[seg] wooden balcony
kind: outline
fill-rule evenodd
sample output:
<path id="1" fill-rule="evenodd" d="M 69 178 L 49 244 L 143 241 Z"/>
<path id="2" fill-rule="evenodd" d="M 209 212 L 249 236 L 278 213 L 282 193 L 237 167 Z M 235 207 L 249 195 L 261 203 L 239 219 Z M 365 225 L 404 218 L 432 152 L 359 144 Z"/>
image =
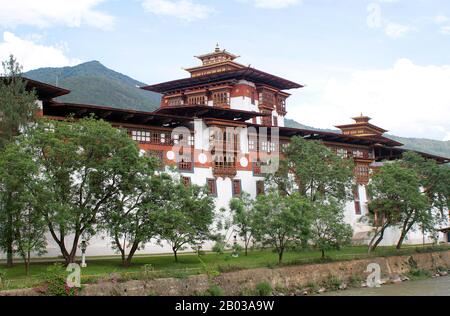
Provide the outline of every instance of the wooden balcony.
<path id="1" fill-rule="evenodd" d="M 223 108 L 229 109 L 230 107 L 230 102 L 228 101 L 219 101 L 215 100 L 214 99 L 213 104 L 214 107 Z"/>
<path id="2" fill-rule="evenodd" d="M 221 177 L 225 178 L 227 177 L 231 178 L 235 177 L 237 173 L 236 167 L 237 166 L 229 164 L 231 165 L 214 165 L 213 168 L 213 175 L 216 177 Z"/>
<path id="3" fill-rule="evenodd" d="M 177 164 L 179 171 L 186 171 L 190 172 L 193 171 L 193 163 L 191 162 L 180 162 Z"/>
<path id="4" fill-rule="evenodd" d="M 210 141 L 210 146 L 211 150 L 222 152 L 236 152 L 240 151 L 240 142 L 238 141 L 234 142 L 230 142 L 217 140 L 214 140 Z"/>

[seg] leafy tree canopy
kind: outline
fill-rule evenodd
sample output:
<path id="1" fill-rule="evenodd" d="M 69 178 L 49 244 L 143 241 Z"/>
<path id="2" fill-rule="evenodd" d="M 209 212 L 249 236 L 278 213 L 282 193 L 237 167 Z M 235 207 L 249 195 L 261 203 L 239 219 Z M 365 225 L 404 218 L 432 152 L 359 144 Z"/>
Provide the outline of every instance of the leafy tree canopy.
<path id="1" fill-rule="evenodd" d="M 280 190 L 286 194 L 297 192 L 302 196 L 307 198 L 311 201 L 323 200 L 332 197 L 340 201 L 345 200 L 351 186 L 354 176 L 353 172 L 354 164 L 350 159 L 342 159 L 325 146 L 319 142 L 307 140 L 299 137 L 293 137 L 289 145 L 283 152 L 285 158 L 280 160 L 280 169 L 273 175 L 269 176 L 269 180 L 277 185 Z"/>

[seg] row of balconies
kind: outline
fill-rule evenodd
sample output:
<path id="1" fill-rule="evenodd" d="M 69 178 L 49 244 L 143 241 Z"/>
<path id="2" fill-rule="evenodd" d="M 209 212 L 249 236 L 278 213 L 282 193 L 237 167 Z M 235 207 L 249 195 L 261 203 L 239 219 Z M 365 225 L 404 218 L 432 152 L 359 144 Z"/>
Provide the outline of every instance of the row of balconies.
<path id="1" fill-rule="evenodd" d="M 220 107 L 230 107 L 230 92 L 218 92 L 216 93 L 212 93 L 210 97 L 205 94 L 193 95 L 189 96 L 167 97 L 163 98 L 163 106 L 172 106 L 193 105 L 208 105 L 212 103 L 213 106 Z"/>
<path id="2" fill-rule="evenodd" d="M 217 92 L 211 94 L 211 97 L 206 94 L 202 94 L 189 96 L 167 97 L 163 98 L 163 106 L 171 106 L 194 105 L 208 105 L 212 103 L 212 106 L 221 107 L 230 107 L 230 92 Z M 259 107 L 262 109 L 276 110 L 280 113 L 286 113 L 286 98 L 274 98 L 260 97 L 259 102 Z"/>

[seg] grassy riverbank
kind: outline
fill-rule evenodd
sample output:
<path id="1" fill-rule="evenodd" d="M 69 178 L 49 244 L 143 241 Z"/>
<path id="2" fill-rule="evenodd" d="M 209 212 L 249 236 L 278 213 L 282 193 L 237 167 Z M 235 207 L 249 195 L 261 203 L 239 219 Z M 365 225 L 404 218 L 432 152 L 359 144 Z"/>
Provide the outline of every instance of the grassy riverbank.
<path id="1" fill-rule="evenodd" d="M 241 255 L 237 258 L 233 258 L 230 253 L 219 254 L 209 253 L 199 256 L 195 254 L 186 254 L 180 255 L 178 263 L 174 262 L 173 256 L 167 255 L 140 256 L 135 258 L 132 265 L 127 268 L 123 267 L 119 258 L 88 258 L 88 267 L 82 270 L 82 283 L 89 283 L 94 282 L 101 278 L 106 278 L 113 274 L 118 278 L 124 280 L 147 278 L 174 277 L 181 278 L 191 275 L 205 273 L 217 273 L 263 267 L 277 267 L 277 255 L 269 250 L 255 250 L 249 252 L 248 256 Z M 381 247 L 369 256 L 367 252 L 367 247 L 362 246 L 345 248 L 339 251 L 328 251 L 326 262 L 360 259 L 371 257 L 405 255 L 420 252 L 450 250 L 450 245 L 432 247 L 428 246 L 408 246 L 399 251 L 392 247 Z M 26 277 L 23 265 L 18 263 L 12 268 L 7 269 L 4 265 L 0 265 L 0 272 L 5 275 L 1 289 L 16 289 L 36 286 L 43 282 L 47 269 L 53 263 L 33 263 L 30 268 L 30 275 Z M 283 265 L 297 265 L 322 262 L 320 251 L 290 251 L 285 254 Z"/>

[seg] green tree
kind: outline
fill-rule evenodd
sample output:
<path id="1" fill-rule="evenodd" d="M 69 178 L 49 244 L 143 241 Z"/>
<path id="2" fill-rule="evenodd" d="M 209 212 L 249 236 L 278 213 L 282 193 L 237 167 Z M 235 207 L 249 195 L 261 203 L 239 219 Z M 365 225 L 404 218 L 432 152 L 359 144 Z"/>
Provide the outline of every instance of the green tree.
<path id="1" fill-rule="evenodd" d="M 354 177 L 353 171 L 354 167 L 353 161 L 349 159 L 342 159 L 320 142 L 308 140 L 298 137 L 293 137 L 290 144 L 283 151 L 284 159 L 281 159 L 279 169 L 274 175 L 269 175 L 269 181 L 275 183 L 279 189 L 285 194 L 289 194 L 296 192 L 314 202 L 320 200 L 325 200 L 332 197 L 339 202 L 344 201 L 347 197 L 351 187 Z"/>
<path id="2" fill-rule="evenodd" d="M 440 165 L 434 160 L 424 158 L 418 154 L 413 152 L 406 152 L 403 156 L 403 163 L 406 167 L 414 170 L 418 173 L 420 184 L 423 190 L 423 194 L 425 194 L 429 201 L 430 206 L 437 209 L 445 216 L 448 216 L 444 212 L 449 209 L 450 203 L 450 169 L 448 165 Z"/>
<path id="3" fill-rule="evenodd" d="M 386 163 L 373 178 L 369 186 L 372 193 L 373 199 L 370 204 L 369 208 L 375 211 L 387 211 L 389 224 L 391 226 L 399 227 L 401 231 L 400 237 L 397 244 L 397 249 L 400 249 L 408 233 L 419 226 L 425 231 L 429 231 L 433 230 L 435 222 L 431 209 L 426 196 L 421 191 L 421 186 L 418 173 L 414 170 L 405 166 L 401 161 L 390 163 Z"/>
<path id="4" fill-rule="evenodd" d="M 239 198 L 232 199 L 229 204 L 230 209 L 233 214 L 233 224 L 237 229 L 239 235 L 244 242 L 245 255 L 248 256 L 248 249 L 252 236 L 251 223 L 253 207 L 253 201 L 250 197 L 250 195 L 244 192 Z"/>
<path id="5" fill-rule="evenodd" d="M 170 245 L 174 254 L 175 261 L 178 262 L 177 252 L 184 249 L 189 245 L 194 246 L 198 245 L 211 236 L 211 229 L 214 219 L 214 200 L 208 193 L 208 189 L 194 185 L 186 186 L 181 183 L 177 183 L 168 198 L 162 211 L 159 215 L 159 224 L 160 230 L 159 237 L 160 241 L 167 241 Z"/>
<path id="6" fill-rule="evenodd" d="M 165 174 L 155 174 L 156 161 L 142 156 L 139 168 L 132 180 L 122 187 L 120 194 L 110 201 L 110 206 L 102 213 L 102 226 L 109 234 L 113 240 L 113 248 L 120 252 L 123 266 L 129 266 L 136 251 L 146 243 L 157 236 L 159 224 L 159 217 L 171 195 L 171 190 L 173 187 L 173 181 L 171 177 Z M 127 248 L 131 248 L 130 249 L 127 255 Z"/>
<path id="7" fill-rule="evenodd" d="M 340 249 L 344 246 L 350 245 L 353 234 L 353 231 L 351 225 L 345 223 L 344 220 L 343 207 L 335 202 L 333 201 L 328 204 L 319 204 L 314 207 L 314 218 L 311 227 L 311 240 L 316 248 L 320 250 L 322 254 L 322 258 L 325 258 L 325 251 L 335 249 Z"/>
<path id="8" fill-rule="evenodd" d="M 14 137 L 18 135 L 20 130 L 24 131 L 29 125 L 28 123 L 34 120 L 37 108 L 35 92 L 26 91 L 26 83 L 22 77 L 22 68 L 11 54 L 9 60 L 2 62 L 3 68 L 3 73 L 0 77 L 0 149 L 12 142 Z M 2 246 L 5 250 L 7 254 L 7 266 L 10 267 L 13 265 L 13 243 L 14 237 L 11 235 L 2 237 L 4 243 Z M 7 209 L 0 210 L 5 216 L 2 226 L 10 226 L 2 231 L 10 235 L 13 231 L 12 214 L 6 214 Z"/>
<path id="9" fill-rule="evenodd" d="M 38 108 L 34 91 L 27 91 L 26 86 L 26 82 L 22 76 L 22 68 L 15 58 L 11 55 L 9 59 L 2 62 L 3 70 L 2 78 L 0 80 L 0 148 L 13 140 L 13 137 L 18 135 L 20 131 L 26 129 L 34 119 Z"/>
<path id="10" fill-rule="evenodd" d="M 376 196 L 374 200 L 373 198 L 368 205 L 369 211 L 367 215 L 362 218 L 363 222 L 366 222 L 369 226 L 374 227 L 374 231 L 372 233 L 372 237 L 367 248 L 369 253 L 375 250 L 384 238 L 384 234 L 388 228 L 393 227 L 398 224 L 401 205 L 401 201 L 395 200 L 390 198 L 391 194 L 382 194 L 373 192 L 374 190 L 378 190 L 378 188 L 375 189 L 373 182 L 369 186 L 369 192 Z"/>
<path id="11" fill-rule="evenodd" d="M 278 191 L 274 191 L 262 196 L 259 195 L 254 205 L 254 210 L 251 222 L 252 233 L 256 241 L 260 242 L 264 245 L 269 245 L 275 249 L 278 255 L 279 263 L 281 263 L 286 249 L 294 246 L 309 236 L 312 217 L 312 209 L 311 202 L 297 193 L 289 195 L 282 195 Z"/>
<path id="12" fill-rule="evenodd" d="M 95 233 L 100 215 L 109 204 L 109 201 L 119 194 L 123 183 L 129 183 L 134 176 L 135 165 L 139 160 L 139 151 L 136 143 L 129 137 L 125 131 L 114 128 L 108 123 L 90 118 L 77 121 L 70 120 L 64 121 L 41 121 L 29 135 L 26 139 L 39 170 L 40 175 L 38 179 L 33 193 L 36 200 L 36 209 L 43 215 L 53 239 L 59 247 L 66 264 L 74 262 L 78 246 L 81 236 L 88 238 Z"/>
<path id="13" fill-rule="evenodd" d="M 0 157 L 0 205 L 2 205 L 2 210 L 0 213 L 0 247 L 7 251 L 10 245 L 15 245 L 19 254 L 24 260 L 26 271 L 28 275 L 31 252 L 35 252 L 41 255 L 45 250 L 46 245 L 45 236 L 46 229 L 41 215 L 35 211 L 33 202 L 32 189 L 37 173 L 37 169 L 32 159 L 25 150 L 15 143 L 9 143 L 2 151 Z"/>

